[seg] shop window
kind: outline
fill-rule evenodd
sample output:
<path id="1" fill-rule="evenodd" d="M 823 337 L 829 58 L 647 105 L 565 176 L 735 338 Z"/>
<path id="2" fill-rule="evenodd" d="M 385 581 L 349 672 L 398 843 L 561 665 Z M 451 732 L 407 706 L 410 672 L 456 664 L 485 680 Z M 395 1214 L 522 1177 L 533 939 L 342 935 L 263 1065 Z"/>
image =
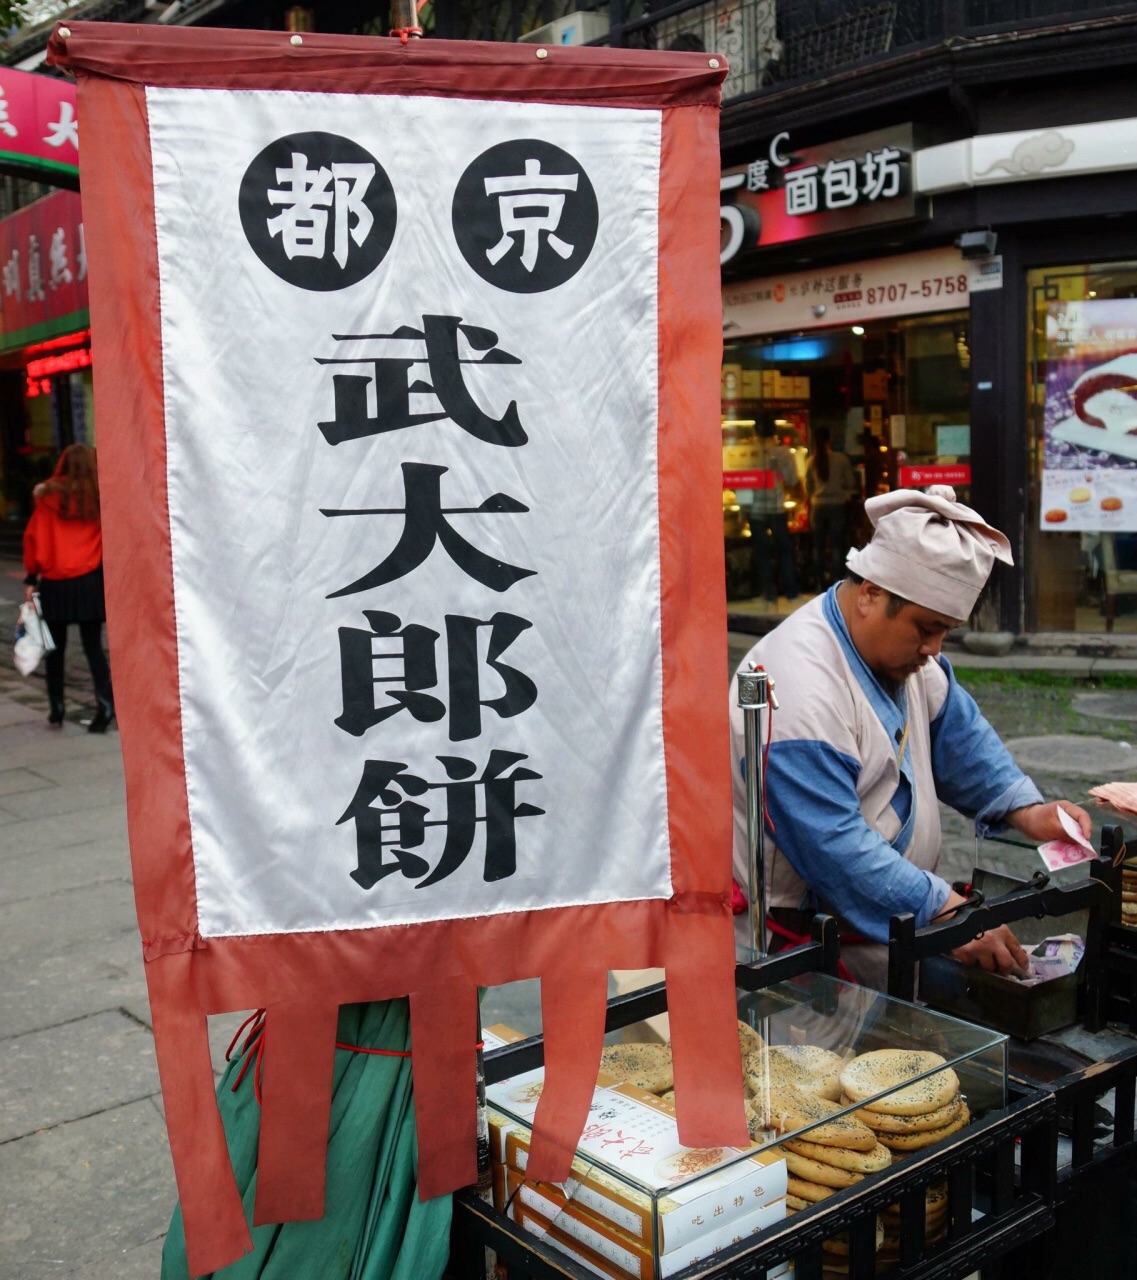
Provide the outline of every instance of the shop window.
<path id="1" fill-rule="evenodd" d="M 841 576 L 848 547 L 863 545 L 872 532 L 863 511 L 863 498 L 886 492 L 902 483 L 933 483 L 937 477 L 913 481 L 903 468 L 951 468 L 959 496 L 967 500 L 970 456 L 970 340 L 967 311 L 810 331 L 739 339 L 726 344 L 722 380 L 724 535 L 727 549 L 728 595 L 735 609 L 769 612 L 771 580 L 777 589 L 776 611 L 785 612 Z M 827 441 L 828 455 L 844 454 L 832 468 L 832 483 L 813 474 L 828 467 L 815 459 Z M 781 529 L 771 527 L 774 505 L 792 546 L 788 561 Z M 773 445 L 789 456 L 771 461 Z"/>
<path id="2" fill-rule="evenodd" d="M 1034 270 L 1028 274 L 1028 485 L 1025 569 L 1028 630 L 1083 632 L 1137 631 L 1137 262 L 1100 265 L 1082 264 Z"/>

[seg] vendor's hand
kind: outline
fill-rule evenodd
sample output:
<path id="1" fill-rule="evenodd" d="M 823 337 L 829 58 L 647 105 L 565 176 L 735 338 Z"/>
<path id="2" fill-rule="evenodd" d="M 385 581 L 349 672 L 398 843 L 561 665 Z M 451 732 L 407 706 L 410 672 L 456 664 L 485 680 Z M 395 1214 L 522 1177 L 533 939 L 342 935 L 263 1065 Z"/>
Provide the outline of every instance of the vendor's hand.
<path id="1" fill-rule="evenodd" d="M 1029 958 L 1007 925 L 1000 925 L 996 929 L 988 931 L 973 941 L 952 951 L 951 956 L 965 965 L 979 967 L 987 971 L 1001 974 L 1022 976 L 1029 971 Z"/>
<path id="2" fill-rule="evenodd" d="M 953 950 L 950 955 L 964 965 L 980 967 L 989 972 L 1023 975 L 1029 972 L 1029 957 L 1007 926 L 1002 925 L 987 931 L 973 941 Z M 955 918 L 959 913 L 953 913 L 953 909 L 962 905 L 966 900 L 953 890 L 950 894 L 940 914 L 935 919 Z"/>
<path id="3" fill-rule="evenodd" d="M 1021 833 L 1037 843 L 1043 843 L 1052 840 L 1068 841 L 1068 837 L 1060 822 L 1057 810 L 1062 809 L 1076 820 L 1087 840 L 1093 840 L 1093 822 L 1088 812 L 1071 802 L 1061 800 L 1055 802 L 1033 805 L 1012 811 L 1006 815 L 1007 821 Z"/>

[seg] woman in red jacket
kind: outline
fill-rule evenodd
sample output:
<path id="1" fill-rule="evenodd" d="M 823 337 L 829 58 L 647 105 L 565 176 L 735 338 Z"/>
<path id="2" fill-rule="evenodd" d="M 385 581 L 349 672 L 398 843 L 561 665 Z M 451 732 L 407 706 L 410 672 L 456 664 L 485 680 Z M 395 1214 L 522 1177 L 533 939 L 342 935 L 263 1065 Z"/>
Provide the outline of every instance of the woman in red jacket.
<path id="1" fill-rule="evenodd" d="M 46 656 L 46 673 L 50 707 L 49 723 L 58 726 L 64 721 L 64 660 L 68 624 L 76 622 L 92 676 L 98 705 L 88 731 L 104 733 L 115 715 L 108 662 L 101 643 L 101 629 L 105 618 L 99 497 L 95 450 L 79 443 L 63 450 L 51 479 L 36 488 L 36 506 L 25 531 L 23 541 L 26 596 L 39 589 L 42 612 L 57 648 Z"/>

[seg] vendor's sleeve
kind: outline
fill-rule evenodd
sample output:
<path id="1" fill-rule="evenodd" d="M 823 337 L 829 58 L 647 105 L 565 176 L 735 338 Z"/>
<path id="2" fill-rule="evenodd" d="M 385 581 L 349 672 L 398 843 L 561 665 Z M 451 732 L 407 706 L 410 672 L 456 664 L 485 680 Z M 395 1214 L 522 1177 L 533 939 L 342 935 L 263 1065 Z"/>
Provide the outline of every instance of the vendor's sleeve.
<path id="1" fill-rule="evenodd" d="M 911 911 L 921 927 L 940 911 L 950 891 L 946 882 L 910 863 L 864 821 L 856 789 L 859 762 L 822 741 L 799 739 L 773 742 L 770 750 L 767 772 L 767 803 L 776 847 L 828 908 L 871 940 L 887 942 L 890 916 Z"/>
<path id="2" fill-rule="evenodd" d="M 977 834 L 982 837 L 1001 828 L 1007 813 L 1026 806 L 1043 802 L 1043 797 L 1031 779 L 1020 770 L 992 727 L 982 714 L 975 701 L 957 682 L 949 662 L 941 657 L 939 667 L 947 683 L 942 705 L 932 719 L 930 729 L 933 773 L 939 798 L 975 821 Z"/>

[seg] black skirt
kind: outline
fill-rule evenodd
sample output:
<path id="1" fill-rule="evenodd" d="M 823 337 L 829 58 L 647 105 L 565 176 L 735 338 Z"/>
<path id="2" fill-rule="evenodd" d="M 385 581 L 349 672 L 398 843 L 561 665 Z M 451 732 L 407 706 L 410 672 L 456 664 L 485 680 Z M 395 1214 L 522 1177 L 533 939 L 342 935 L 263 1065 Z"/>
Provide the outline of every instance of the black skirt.
<path id="1" fill-rule="evenodd" d="M 41 608 L 45 621 L 56 623 L 74 623 L 98 621 L 105 621 L 103 570 L 101 566 L 92 572 L 68 579 L 41 579 L 39 587 Z"/>

